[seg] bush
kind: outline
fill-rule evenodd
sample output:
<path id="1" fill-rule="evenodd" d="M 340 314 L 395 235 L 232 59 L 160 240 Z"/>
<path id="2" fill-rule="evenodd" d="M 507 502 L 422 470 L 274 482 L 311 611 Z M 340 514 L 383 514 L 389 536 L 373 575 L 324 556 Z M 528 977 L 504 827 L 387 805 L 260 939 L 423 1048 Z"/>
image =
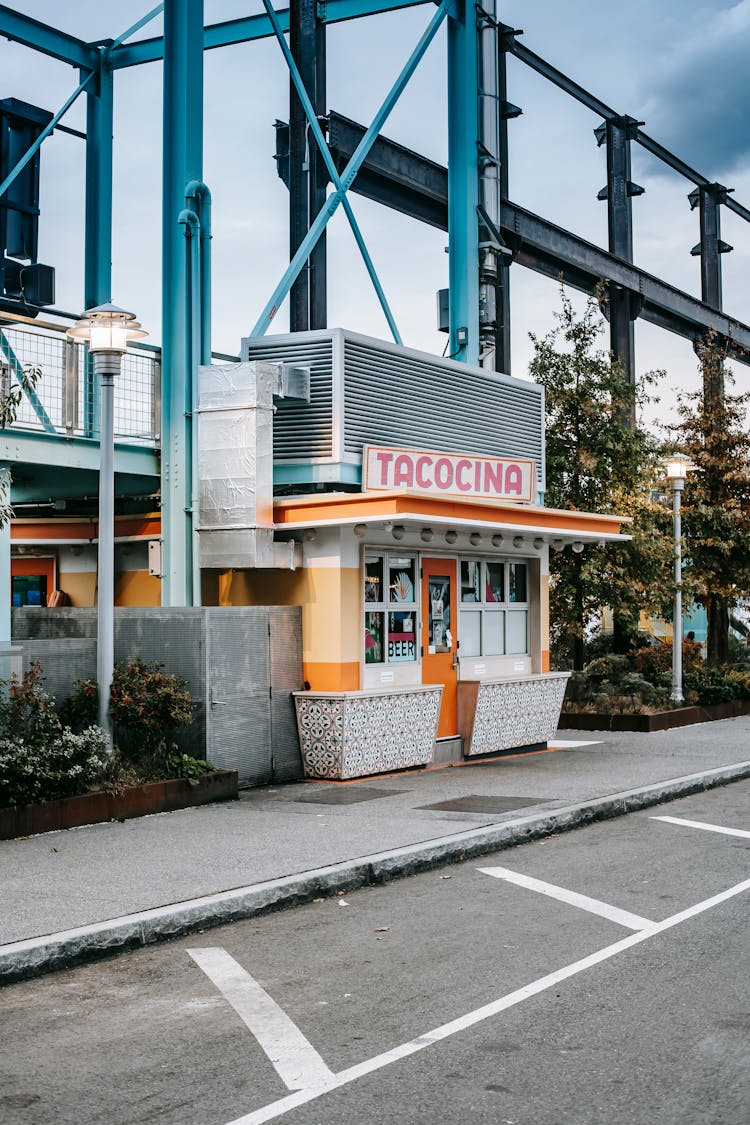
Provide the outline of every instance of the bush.
<path id="1" fill-rule="evenodd" d="M 14 677 L 9 684 L 3 683 L 0 698 L 0 807 L 52 800 L 85 792 L 96 780 L 107 761 L 107 741 L 103 731 L 94 726 L 77 733 L 62 724 L 51 699 L 43 689 L 41 667 L 37 661 L 20 681 Z"/>

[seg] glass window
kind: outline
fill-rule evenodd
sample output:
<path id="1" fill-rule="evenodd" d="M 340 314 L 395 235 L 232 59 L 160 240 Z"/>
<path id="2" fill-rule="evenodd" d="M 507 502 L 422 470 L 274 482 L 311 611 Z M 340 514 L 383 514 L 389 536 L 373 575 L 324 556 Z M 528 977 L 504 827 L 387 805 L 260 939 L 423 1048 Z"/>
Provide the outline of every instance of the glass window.
<path id="1" fill-rule="evenodd" d="M 509 563 L 509 594 L 508 601 L 514 603 L 523 603 L 527 601 L 527 565 L 524 563 Z"/>
<path id="2" fill-rule="evenodd" d="M 524 654 L 528 651 L 527 634 L 527 611 L 515 611 L 505 613 L 506 625 L 506 650 L 508 654 Z"/>
<path id="3" fill-rule="evenodd" d="M 475 657 L 481 655 L 481 612 L 477 611 L 461 610 L 459 617 L 460 645 L 460 654 L 465 657 Z"/>
<path id="4" fill-rule="evenodd" d="M 505 564 L 501 562 L 485 562 L 484 566 L 486 574 L 485 589 L 485 600 L 489 602 L 503 603 L 504 599 L 504 590 Z"/>
<path id="5" fill-rule="evenodd" d="M 478 602 L 481 600 L 480 591 L 480 574 L 481 566 L 480 562 L 471 560 L 462 560 L 460 565 L 461 569 L 461 602 Z"/>
<path id="6" fill-rule="evenodd" d="M 382 604 L 384 600 L 383 581 L 383 558 L 379 556 L 366 556 L 365 563 L 365 602 Z"/>
<path id="7" fill-rule="evenodd" d="M 364 643 L 366 664 L 399 663 L 417 660 L 416 556 L 400 556 L 374 553 L 365 555 L 364 578 L 364 600 L 365 604 Z"/>
<path id="8" fill-rule="evenodd" d="M 450 632 L 452 627 L 450 617 L 451 591 L 451 578 L 447 575 L 440 576 L 434 575 L 429 578 L 428 604 L 429 608 L 428 631 L 428 638 L 429 654 L 451 652 Z"/>
<path id="9" fill-rule="evenodd" d="M 526 654 L 528 650 L 528 613 L 526 609 L 510 608 L 528 602 L 528 569 L 526 563 L 494 559 L 463 559 L 460 563 L 461 589 L 461 603 L 459 644 L 461 656 L 468 657 Z M 475 608 L 470 608 L 468 603 L 475 603 Z"/>

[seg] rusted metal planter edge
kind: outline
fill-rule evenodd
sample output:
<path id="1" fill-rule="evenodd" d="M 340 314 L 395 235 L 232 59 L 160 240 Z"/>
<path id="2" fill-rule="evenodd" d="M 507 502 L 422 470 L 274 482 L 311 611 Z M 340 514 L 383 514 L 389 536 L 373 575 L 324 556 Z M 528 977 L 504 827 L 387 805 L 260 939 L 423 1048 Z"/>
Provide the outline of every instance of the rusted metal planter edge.
<path id="1" fill-rule="evenodd" d="M 713 705 L 678 708 L 649 715 L 639 714 L 621 714 L 582 712 L 563 712 L 560 717 L 559 729 L 627 731 L 647 733 L 718 720 L 743 716 L 750 714 L 750 699 L 741 699 Z"/>
<path id="2" fill-rule="evenodd" d="M 52 831 L 176 810 L 224 800 L 236 799 L 238 794 L 238 773 L 234 771 L 215 771 L 197 779 L 197 784 L 192 785 L 185 779 L 170 779 L 128 788 L 121 793 L 94 792 L 42 803 L 0 809 L 0 841 Z"/>

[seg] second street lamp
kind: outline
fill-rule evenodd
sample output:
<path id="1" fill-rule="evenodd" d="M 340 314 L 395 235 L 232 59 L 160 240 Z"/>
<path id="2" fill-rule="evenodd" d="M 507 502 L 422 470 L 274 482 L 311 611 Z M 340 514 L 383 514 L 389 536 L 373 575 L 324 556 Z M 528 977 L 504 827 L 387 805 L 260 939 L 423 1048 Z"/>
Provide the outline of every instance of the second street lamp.
<path id="1" fill-rule="evenodd" d="M 681 496 L 688 472 L 695 468 L 688 457 L 675 453 L 666 460 L 666 475 L 672 490 L 673 502 L 674 548 L 674 581 L 675 585 L 673 623 L 672 680 L 671 700 L 676 703 L 684 703 L 682 679 L 682 633 L 683 629 L 682 616 L 682 569 Z"/>
<path id="2" fill-rule="evenodd" d="M 87 310 L 67 335 L 88 341 L 93 360 L 94 377 L 100 381 L 100 460 L 97 581 L 97 657 L 98 723 L 111 739 L 109 707 L 114 660 L 114 378 L 120 371 L 122 357 L 129 341 L 148 336 L 132 314 L 109 303 Z"/>

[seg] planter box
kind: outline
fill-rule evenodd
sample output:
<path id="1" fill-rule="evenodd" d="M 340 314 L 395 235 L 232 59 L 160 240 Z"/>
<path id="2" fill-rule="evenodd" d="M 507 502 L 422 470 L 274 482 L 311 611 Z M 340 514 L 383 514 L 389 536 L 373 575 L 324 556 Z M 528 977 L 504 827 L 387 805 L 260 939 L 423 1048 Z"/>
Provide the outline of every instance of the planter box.
<path id="1" fill-rule="evenodd" d="M 560 717 L 559 728 L 592 731 L 602 730 L 619 731 L 652 732 L 706 722 L 742 716 L 750 714 L 750 700 L 736 700 L 713 705 L 678 708 L 649 715 L 639 714 L 616 714 L 584 712 L 564 712 Z"/>
<path id="2" fill-rule="evenodd" d="M 151 814 L 177 810 L 221 800 L 236 799 L 238 790 L 238 776 L 236 771 L 218 771 L 202 776 L 194 786 L 184 779 L 171 779 L 129 788 L 118 794 L 95 792 L 43 803 L 0 809 L 0 840 L 13 838 L 119 819 L 129 819 Z"/>
<path id="3" fill-rule="evenodd" d="M 422 685 L 417 687 L 393 688 L 388 691 L 294 692 L 304 772 L 306 777 L 342 780 L 388 772 L 430 763 L 433 758 L 442 691 L 442 686 Z"/>
<path id="4" fill-rule="evenodd" d="M 557 729 L 569 672 L 553 672 L 504 679 L 482 680 L 462 680 L 459 685 L 459 729 L 462 737 L 465 757 L 489 754 L 525 746 L 545 744 L 553 738 Z"/>

